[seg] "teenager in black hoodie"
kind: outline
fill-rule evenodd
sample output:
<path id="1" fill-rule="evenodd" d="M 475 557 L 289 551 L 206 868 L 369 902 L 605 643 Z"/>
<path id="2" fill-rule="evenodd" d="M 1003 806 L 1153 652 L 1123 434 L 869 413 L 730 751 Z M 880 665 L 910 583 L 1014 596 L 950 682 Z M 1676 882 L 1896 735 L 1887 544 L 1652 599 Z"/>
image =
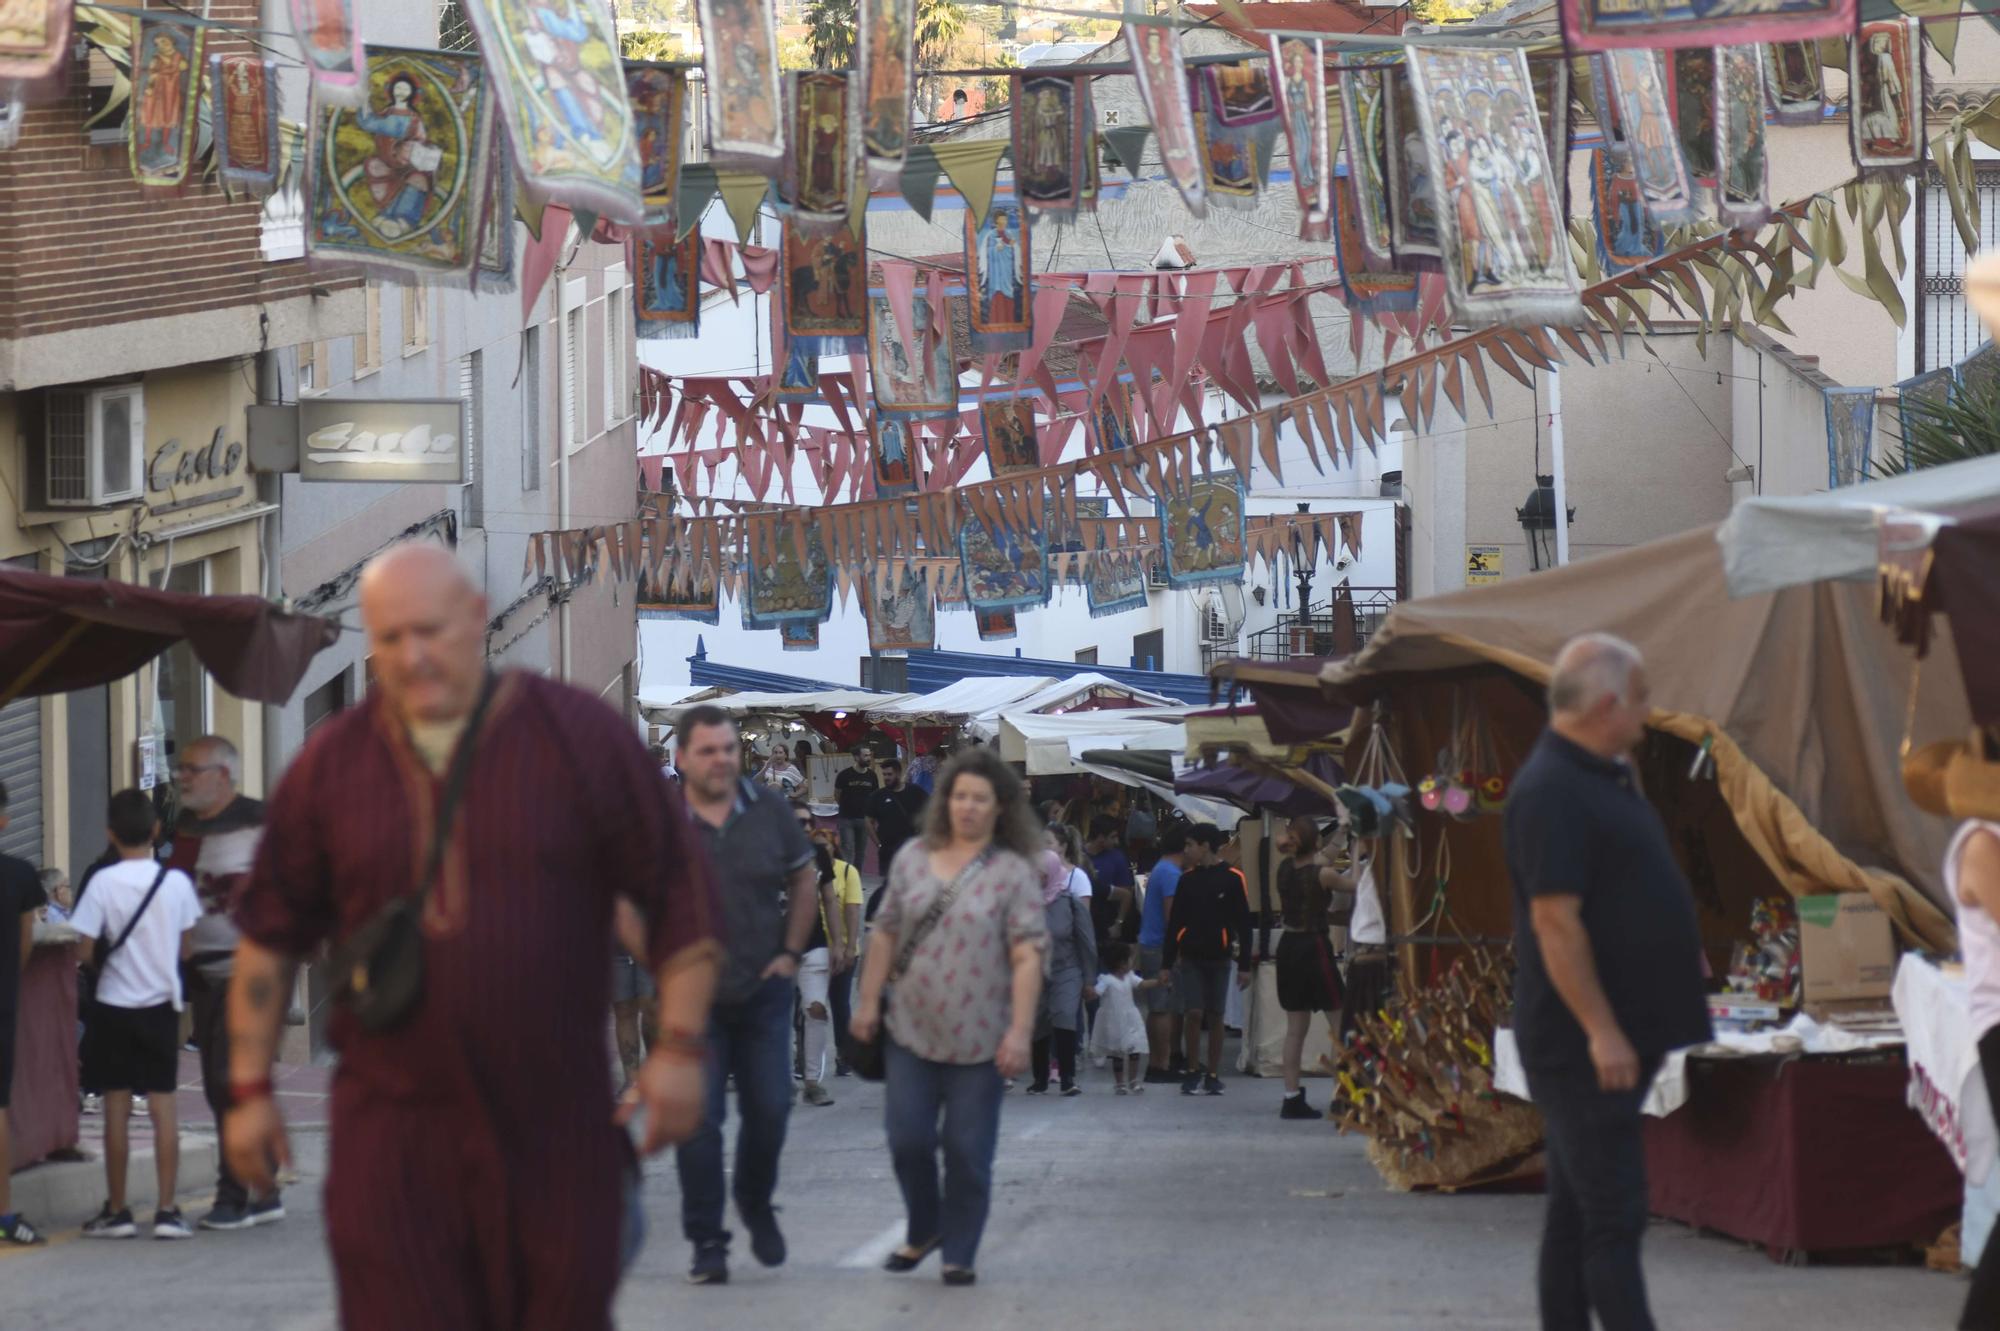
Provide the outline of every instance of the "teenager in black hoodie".
<path id="1" fill-rule="evenodd" d="M 1222 1055 L 1227 989 L 1232 949 L 1245 976 L 1249 973 L 1250 917 L 1243 877 L 1217 857 L 1228 836 L 1215 826 L 1197 825 L 1188 831 L 1186 868 L 1174 892 L 1162 954 L 1162 981 L 1177 980 L 1184 1008 L 1189 1072 L 1181 1087 L 1183 1094 L 1222 1095 L 1224 1087 L 1217 1073 Z M 1198 1061 L 1200 1036 L 1205 1024 L 1208 1033 L 1206 1067 Z"/>

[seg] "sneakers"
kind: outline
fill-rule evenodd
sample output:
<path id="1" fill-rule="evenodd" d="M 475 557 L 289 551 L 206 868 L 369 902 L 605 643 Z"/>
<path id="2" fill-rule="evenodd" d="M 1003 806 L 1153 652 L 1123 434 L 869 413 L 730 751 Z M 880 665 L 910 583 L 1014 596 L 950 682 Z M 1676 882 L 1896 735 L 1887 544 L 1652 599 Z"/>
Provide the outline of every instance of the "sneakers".
<path id="1" fill-rule="evenodd" d="M 1281 1119 L 1290 1120 L 1316 1120 L 1322 1117 L 1319 1111 L 1315 1110 L 1307 1103 L 1304 1090 L 1288 1096 L 1283 1099 L 1280 1115 Z"/>
<path id="2" fill-rule="evenodd" d="M 1192 1096 L 1201 1093 L 1203 1078 L 1200 1068 L 1196 1068 L 1190 1072 L 1182 1079 L 1180 1088 L 1183 1095 Z"/>
<path id="3" fill-rule="evenodd" d="M 753 1255 L 762 1266 L 774 1268 L 783 1265 L 788 1255 L 786 1242 L 776 1220 L 775 1208 L 768 1208 L 756 1213 L 743 1212 L 739 1207 L 739 1213 L 750 1236 L 750 1244 Z"/>
<path id="4" fill-rule="evenodd" d="M 98 1215 L 83 1226 L 82 1233 L 84 1238 L 105 1239 L 128 1239 L 136 1236 L 137 1230 L 129 1207 L 113 1214 L 107 1200 Z"/>
<path id="5" fill-rule="evenodd" d="M 1143 1085 L 1166 1085 L 1179 1083 L 1183 1078 L 1166 1069 L 1158 1069 L 1149 1067 L 1144 1074 Z"/>
<path id="6" fill-rule="evenodd" d="M 1026 1095 L 1039 1096 L 1043 1096 L 1049 1094 L 1049 1088 L 1047 1084 L 1031 1085 L 1025 1091 Z"/>
<path id="7" fill-rule="evenodd" d="M 180 1209 L 176 1207 L 157 1211 L 153 1220 L 153 1237 L 157 1240 L 177 1240 L 190 1239 L 195 1236 L 194 1227 L 188 1222 Z"/>
<path id="8" fill-rule="evenodd" d="M 835 1076 L 838 1078 L 847 1078 L 852 1076 L 852 1072 L 850 1066 L 843 1060 L 836 1059 L 835 1068 Z"/>
<path id="9" fill-rule="evenodd" d="M 1121 1082 L 1115 1085 L 1114 1094 L 1118 1096 L 1126 1096 L 1131 1093 L 1131 1089 L 1125 1083 Z"/>
<path id="10" fill-rule="evenodd" d="M 103 1111 L 103 1104 L 101 1095 L 86 1092 L 81 1098 L 80 1112 L 85 1115 L 100 1115 Z"/>
<path id="11" fill-rule="evenodd" d="M 1072 1098 L 1081 1096 L 1083 1092 L 1081 1087 L 1073 1084 L 1062 1088 L 1061 1095 L 1065 1098 Z"/>
<path id="12" fill-rule="evenodd" d="M 250 1229 L 255 1223 L 247 1207 L 232 1201 L 219 1201 L 216 1205 L 200 1218 L 199 1227 L 204 1230 L 230 1232 Z"/>
<path id="13" fill-rule="evenodd" d="M 834 1099 L 819 1082 L 808 1082 L 804 1084 L 803 1095 L 804 1102 L 809 1106 L 824 1107 L 834 1105 Z"/>
<path id="14" fill-rule="evenodd" d="M 1209 1096 L 1219 1096 L 1224 1094 L 1224 1087 L 1220 1078 L 1211 1074 L 1205 1076 L 1202 1080 L 1202 1094 Z"/>
<path id="15" fill-rule="evenodd" d="M 1176 1051 L 1171 1057 L 1168 1071 L 1178 1080 L 1185 1077 L 1189 1070 L 1185 1055 Z"/>
<path id="16" fill-rule="evenodd" d="M 253 1225 L 262 1226 L 282 1221 L 286 1215 L 281 1194 L 274 1192 L 270 1197 L 260 1200 L 253 1200 L 247 1210 L 248 1217 Z"/>
<path id="17" fill-rule="evenodd" d="M 689 1283 L 699 1285 L 727 1285 L 729 1278 L 726 1247 L 721 1245 L 709 1245 L 696 1247 L 688 1276 Z"/>
<path id="18" fill-rule="evenodd" d="M 0 1216 L 0 1246 L 39 1246 L 47 1241 L 30 1223 L 17 1213 Z"/>

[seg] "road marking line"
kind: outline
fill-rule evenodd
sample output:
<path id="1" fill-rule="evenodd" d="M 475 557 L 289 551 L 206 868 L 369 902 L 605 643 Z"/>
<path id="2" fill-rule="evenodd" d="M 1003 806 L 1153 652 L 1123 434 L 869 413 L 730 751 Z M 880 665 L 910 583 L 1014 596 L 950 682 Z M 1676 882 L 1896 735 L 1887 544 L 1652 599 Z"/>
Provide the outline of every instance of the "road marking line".
<path id="1" fill-rule="evenodd" d="M 890 1253 L 902 1243 L 907 1229 L 906 1223 L 899 1221 L 853 1250 L 837 1262 L 842 1269 L 865 1269 L 880 1266 Z"/>

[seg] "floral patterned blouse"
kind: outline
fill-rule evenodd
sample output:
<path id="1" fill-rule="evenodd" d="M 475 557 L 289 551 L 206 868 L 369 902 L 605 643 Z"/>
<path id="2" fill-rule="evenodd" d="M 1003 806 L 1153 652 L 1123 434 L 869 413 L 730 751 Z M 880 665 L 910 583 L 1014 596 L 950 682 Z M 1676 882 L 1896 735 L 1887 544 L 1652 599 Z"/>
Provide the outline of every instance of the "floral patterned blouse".
<path id="1" fill-rule="evenodd" d="M 1046 950 L 1048 938 L 1038 869 L 1012 851 L 994 850 L 972 870 L 957 897 L 918 948 L 901 980 L 895 983 L 885 1018 L 889 1036 L 906 1050 L 933 1062 L 962 1065 L 991 1062 L 1012 1017 L 1012 945 L 1027 940 Z M 889 884 L 875 922 L 876 929 L 896 936 L 898 947 L 950 884 L 933 874 L 928 849 L 919 838 L 906 845 L 892 863 Z"/>

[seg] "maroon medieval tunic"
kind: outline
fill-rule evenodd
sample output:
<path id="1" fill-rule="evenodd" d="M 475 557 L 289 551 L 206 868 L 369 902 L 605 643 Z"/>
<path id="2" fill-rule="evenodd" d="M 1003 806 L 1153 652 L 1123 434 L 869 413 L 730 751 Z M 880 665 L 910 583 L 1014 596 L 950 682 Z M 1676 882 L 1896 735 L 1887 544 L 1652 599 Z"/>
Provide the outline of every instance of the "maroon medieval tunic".
<path id="1" fill-rule="evenodd" d="M 620 1178 L 631 1151 L 616 1127 L 605 1044 L 615 894 L 632 899 L 649 923 L 653 965 L 692 962 L 715 948 L 715 888 L 680 799 L 624 721 L 588 694 L 535 676 L 503 674 L 484 722 L 444 868 L 425 914 L 424 996 L 405 1027 L 369 1035 L 338 1011 L 331 1030 L 341 1058 L 332 1093 L 332 1143 L 324 1204 L 344 1326 L 372 1331 L 591 1331 L 609 1326 L 620 1233 Z M 236 910 L 243 935 L 292 956 L 342 939 L 418 876 L 442 786 L 377 697 L 326 723 L 298 756 L 273 795 L 255 869 Z"/>

